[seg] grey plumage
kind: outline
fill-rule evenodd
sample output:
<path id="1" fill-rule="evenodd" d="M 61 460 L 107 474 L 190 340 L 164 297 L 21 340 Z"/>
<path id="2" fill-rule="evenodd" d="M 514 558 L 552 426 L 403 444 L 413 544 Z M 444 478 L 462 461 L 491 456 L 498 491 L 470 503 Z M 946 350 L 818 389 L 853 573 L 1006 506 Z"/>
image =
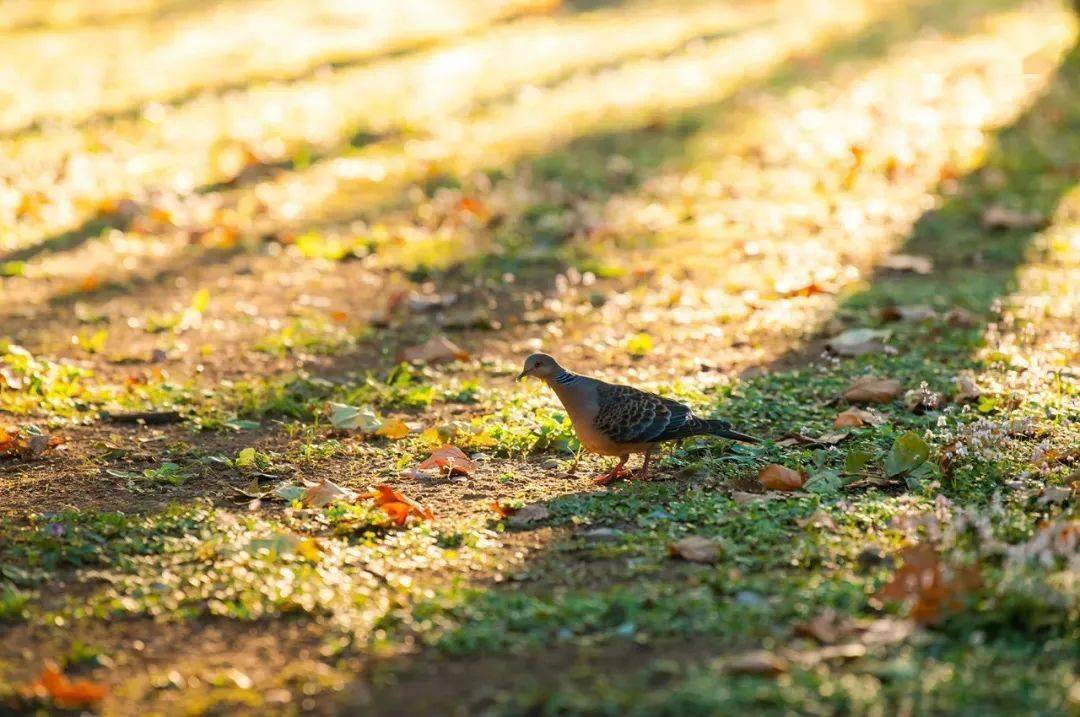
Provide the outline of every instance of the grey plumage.
<path id="1" fill-rule="evenodd" d="M 645 455 L 641 475 L 647 474 L 651 452 L 662 442 L 701 435 L 711 435 L 751 443 L 759 442 L 751 436 L 734 431 L 728 422 L 696 417 L 689 407 L 677 401 L 631 387 L 612 384 L 568 371 L 547 354 L 535 354 L 527 358 L 519 379 L 532 375 L 546 382 L 555 392 L 566 409 L 579 439 L 584 447 L 593 452 L 620 457 L 620 464 L 599 478 L 597 482 L 605 483 L 622 475 L 622 468 L 630 454 L 639 452 Z"/>
<path id="2" fill-rule="evenodd" d="M 595 420 L 595 427 L 614 442 L 629 444 L 652 443 L 675 440 L 701 435 L 713 435 L 753 443 L 758 442 L 753 437 L 732 431 L 729 423 L 718 420 L 702 419 L 694 415 L 689 407 L 677 401 L 631 387 L 611 384 L 593 379 L 586 379 L 597 383 L 598 410 Z"/>

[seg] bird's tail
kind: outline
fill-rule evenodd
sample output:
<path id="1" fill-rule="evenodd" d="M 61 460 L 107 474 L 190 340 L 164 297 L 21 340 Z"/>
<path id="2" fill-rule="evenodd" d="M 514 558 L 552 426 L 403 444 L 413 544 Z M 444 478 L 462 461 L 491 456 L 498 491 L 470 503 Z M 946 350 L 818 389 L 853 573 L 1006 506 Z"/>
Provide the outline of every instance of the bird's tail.
<path id="1" fill-rule="evenodd" d="M 705 420 L 708 435 L 711 435 L 747 443 L 760 443 L 760 439 L 732 430 L 731 424 L 722 420 Z"/>

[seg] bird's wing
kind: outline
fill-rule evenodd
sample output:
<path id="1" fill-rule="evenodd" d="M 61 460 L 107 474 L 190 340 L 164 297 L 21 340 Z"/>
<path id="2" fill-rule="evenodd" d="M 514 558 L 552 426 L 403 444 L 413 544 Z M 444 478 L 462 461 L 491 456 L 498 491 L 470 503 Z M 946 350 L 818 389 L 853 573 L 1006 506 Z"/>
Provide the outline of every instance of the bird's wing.
<path id="1" fill-rule="evenodd" d="M 646 443 L 664 440 L 680 430 L 693 417 L 690 409 L 681 403 L 630 387 L 598 382 L 597 390 L 598 408 L 595 420 L 595 428 L 606 437 L 617 443 Z"/>

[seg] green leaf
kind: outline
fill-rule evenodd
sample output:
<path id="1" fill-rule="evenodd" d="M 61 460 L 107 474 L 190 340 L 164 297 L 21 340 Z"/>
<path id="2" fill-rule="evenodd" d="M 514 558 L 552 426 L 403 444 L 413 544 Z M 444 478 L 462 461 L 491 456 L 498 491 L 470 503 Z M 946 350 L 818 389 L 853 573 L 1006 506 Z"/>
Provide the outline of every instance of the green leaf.
<path id="1" fill-rule="evenodd" d="M 807 480 L 803 487 L 807 491 L 820 494 L 835 493 L 848 481 L 837 471 L 833 470 L 824 470 L 811 475 Z"/>
<path id="2" fill-rule="evenodd" d="M 228 428 L 238 431 L 255 430 L 261 427 L 261 423 L 256 421 L 239 419 L 234 419 L 225 422 L 223 425 Z"/>
<path id="3" fill-rule="evenodd" d="M 930 446 L 915 431 L 910 431 L 897 438 L 885 459 L 885 473 L 887 477 L 896 477 L 908 472 L 925 462 L 929 458 Z"/>
<path id="4" fill-rule="evenodd" d="M 360 408 L 338 403 L 330 403 L 330 422 L 335 429 L 342 430 L 358 429 L 364 433 L 370 433 L 375 431 L 382 425 L 382 421 L 374 410 L 368 407 Z"/>
<path id="5" fill-rule="evenodd" d="M 869 452 L 859 449 L 853 449 L 846 454 L 844 465 L 844 472 L 850 474 L 858 474 L 871 461 L 873 456 Z"/>
<path id="6" fill-rule="evenodd" d="M 239 451 L 233 465 L 238 468 L 245 468 L 255 465 L 256 459 L 257 458 L 255 449 L 250 446 Z"/>
<path id="7" fill-rule="evenodd" d="M 287 483 L 279 486 L 273 490 L 273 494 L 281 498 L 290 503 L 294 501 L 300 500 L 304 492 L 304 487 L 291 483 Z"/>

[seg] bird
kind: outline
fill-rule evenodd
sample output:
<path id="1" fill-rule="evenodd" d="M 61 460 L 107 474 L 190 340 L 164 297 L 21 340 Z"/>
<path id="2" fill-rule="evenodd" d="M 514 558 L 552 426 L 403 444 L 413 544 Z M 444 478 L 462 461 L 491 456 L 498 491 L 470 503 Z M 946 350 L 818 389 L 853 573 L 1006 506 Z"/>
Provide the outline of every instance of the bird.
<path id="1" fill-rule="evenodd" d="M 578 439 L 587 450 L 601 455 L 619 457 L 619 462 L 614 467 L 596 478 L 595 483 L 603 485 L 628 475 L 625 466 L 631 454 L 644 453 L 643 463 L 637 478 L 647 479 L 651 455 L 662 442 L 702 435 L 715 436 L 748 443 L 759 443 L 758 438 L 732 430 L 731 424 L 726 421 L 700 418 L 687 406 L 677 401 L 628 386 L 613 384 L 571 372 L 560 365 L 556 359 L 546 353 L 535 353 L 526 358 L 517 381 L 530 377 L 538 378 L 552 388 L 566 410 Z"/>

